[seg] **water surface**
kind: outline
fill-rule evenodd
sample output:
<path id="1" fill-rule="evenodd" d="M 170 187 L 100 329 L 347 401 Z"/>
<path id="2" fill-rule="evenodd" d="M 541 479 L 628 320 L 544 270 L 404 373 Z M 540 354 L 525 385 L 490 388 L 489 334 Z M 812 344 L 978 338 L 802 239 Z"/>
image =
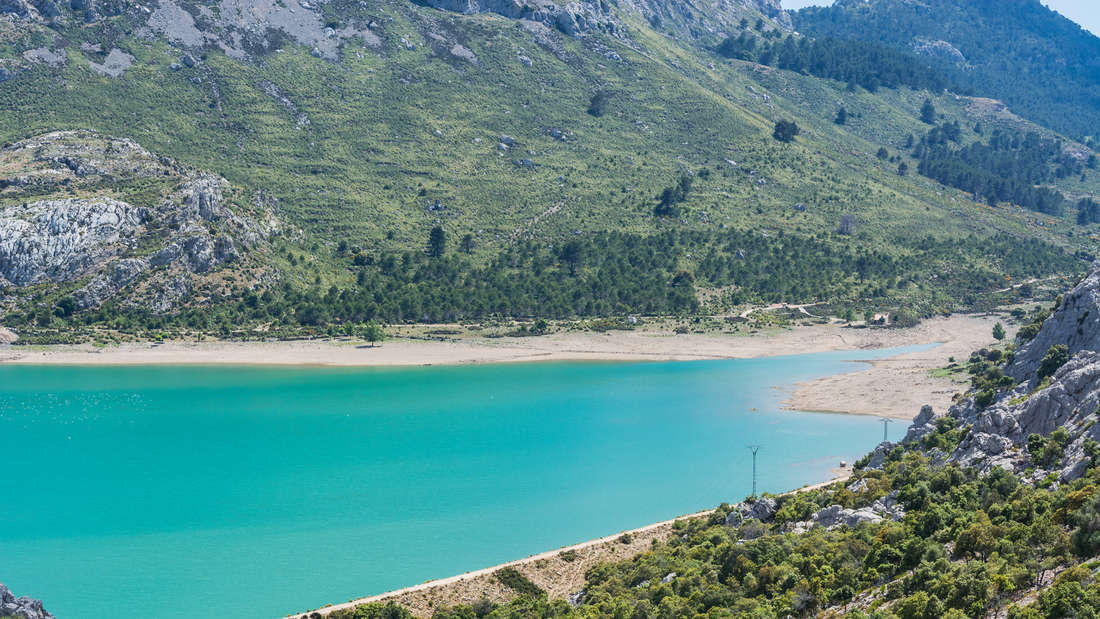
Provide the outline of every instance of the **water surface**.
<path id="1" fill-rule="evenodd" d="M 881 440 L 882 426 L 872 417 L 781 411 L 778 386 L 863 367 L 849 360 L 889 356 L 910 348 L 886 351 L 832 353 L 750 360 L 649 363 L 557 363 L 414 368 L 348 368 L 0 366 L 0 434 L 4 445 L 0 484 L 7 501 L 0 513 L 0 580 L 18 594 L 42 598 L 50 611 L 65 619 L 114 617 L 195 618 L 211 616 L 271 617 L 460 573 L 736 500 L 751 491 L 750 443 L 760 443 L 759 490 L 777 492 L 825 479 L 840 459 L 854 460 Z"/>

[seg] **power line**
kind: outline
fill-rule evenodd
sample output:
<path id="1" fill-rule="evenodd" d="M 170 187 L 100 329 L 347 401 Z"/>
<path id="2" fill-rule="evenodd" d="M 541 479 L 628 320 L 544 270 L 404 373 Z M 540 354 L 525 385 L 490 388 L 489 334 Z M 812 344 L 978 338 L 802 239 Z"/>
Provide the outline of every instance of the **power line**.
<path id="1" fill-rule="evenodd" d="M 893 420 L 888 418 L 881 418 L 880 420 L 883 424 L 883 442 L 887 442 L 888 438 L 887 434 L 888 424 L 893 422 Z"/>
<path id="2" fill-rule="evenodd" d="M 761 446 L 759 445 L 748 445 L 747 447 L 751 450 L 753 462 L 752 471 L 752 495 L 754 498 L 757 494 L 757 468 L 756 464 L 757 458 L 757 453 Z"/>

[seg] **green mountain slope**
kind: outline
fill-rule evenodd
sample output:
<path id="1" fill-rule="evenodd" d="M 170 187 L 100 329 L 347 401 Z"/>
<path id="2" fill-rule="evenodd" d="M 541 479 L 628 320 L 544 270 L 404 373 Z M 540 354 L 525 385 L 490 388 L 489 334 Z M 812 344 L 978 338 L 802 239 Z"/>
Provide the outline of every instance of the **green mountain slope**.
<path id="1" fill-rule="evenodd" d="M 795 27 L 805 34 L 877 41 L 922 54 L 948 74 L 960 88 L 1007 102 L 1016 112 L 1072 137 L 1095 136 L 1100 120 L 1100 39 L 1035 0 L 981 0 L 970 2 L 935 0 L 920 3 L 903 0 L 840 0 L 830 7 L 811 7 L 793 14 Z"/>
<path id="2" fill-rule="evenodd" d="M 264 324 L 294 328 L 378 321 L 447 320 L 495 315 L 556 317 L 727 310 L 734 305 L 762 301 L 831 301 L 840 309 L 855 304 L 929 313 L 981 306 L 1012 281 L 1078 271 L 1095 243 L 1066 217 L 1046 217 L 1004 203 L 992 209 L 916 174 L 898 175 L 906 137 L 927 131 L 918 111 L 929 96 L 946 121 L 999 123 L 1015 131 L 1041 130 L 1025 121 L 991 112 L 974 100 L 906 89 L 849 90 L 844 83 L 720 57 L 711 47 L 736 31 L 771 37 L 784 27 L 766 16 L 771 5 L 737 4 L 704 19 L 676 2 L 625 6 L 586 3 L 566 20 L 558 5 L 534 7 L 518 20 L 493 12 L 466 14 L 392 0 L 358 3 L 162 3 L 153 8 L 123 3 L 78 10 L 59 6 L 57 18 L 31 6 L 1 21 L 0 139 L 11 141 L 53 130 L 78 128 L 134 139 L 148 150 L 226 177 L 250 202 L 270 205 L 288 226 L 270 253 L 271 275 L 228 303 L 159 316 L 112 304 L 62 319 L 49 313 L 61 293 L 8 287 L 8 324 L 20 330 L 113 324 L 124 330 Z M 655 212 L 664 189 L 677 187 L 686 176 L 691 187 L 664 217 Z M 779 120 L 796 120 L 802 132 L 791 144 L 774 140 L 772 130 Z M 439 225 L 448 239 L 441 259 L 425 255 L 429 231 Z M 1074 195 L 1095 195 L 1096 173 L 1072 180 Z M 21 205 L 29 194 L 11 185 L 0 194 L 0 204 Z M 839 106 L 851 113 L 844 126 L 833 123 Z M 569 37 L 573 22 L 589 26 Z"/>

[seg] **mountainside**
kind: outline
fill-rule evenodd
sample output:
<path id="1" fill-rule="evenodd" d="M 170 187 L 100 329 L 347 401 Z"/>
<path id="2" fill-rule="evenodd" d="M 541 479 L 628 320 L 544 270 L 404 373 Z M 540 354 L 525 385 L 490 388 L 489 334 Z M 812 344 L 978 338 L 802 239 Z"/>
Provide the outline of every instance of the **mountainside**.
<path id="1" fill-rule="evenodd" d="M 500 2 L 416 4 L 402 0 L 307 2 L 69 2 L 9 0 L 0 7 L 0 135 L 14 149 L 60 132 L 128 141 L 200 174 L 224 178 L 234 198 L 231 212 L 265 227 L 269 210 L 291 234 L 263 235 L 263 252 L 248 251 L 240 230 L 210 229 L 209 240 L 231 236 L 239 254 L 253 261 L 235 284 L 173 297 L 147 296 L 129 270 L 155 265 L 131 263 L 46 278 L 60 267 L 36 256 L 4 288 L 4 323 L 30 341 L 51 341 L 74 329 L 142 335 L 195 332 L 289 334 L 347 331 L 366 321 L 401 322 L 725 312 L 752 302 L 828 302 L 833 313 L 879 309 L 906 318 L 987 306 L 1016 296 L 1021 281 L 1077 274 L 1096 250 L 1090 230 L 1100 216 L 1085 200 L 1100 194 L 1093 150 L 1013 115 L 989 100 L 959 96 L 890 79 L 881 59 L 913 69 L 913 60 L 850 47 L 801 47 L 807 53 L 831 53 L 831 74 L 719 54 L 731 37 L 796 45 L 775 2 Z M 957 176 L 957 161 L 925 168 L 914 147 L 941 139 L 950 150 L 989 140 L 994 130 L 1006 138 L 1011 157 L 1029 156 L 1027 185 L 1007 185 L 996 170 Z M 45 221 L 70 198 L 67 186 L 41 187 L 12 177 L 0 197 L 6 220 Z M 166 176 L 156 198 L 126 200 L 128 179 L 98 178 L 82 192 L 151 210 L 171 195 L 183 202 L 182 172 L 173 187 Z M 153 238 L 127 214 L 137 245 L 179 245 L 185 232 L 163 229 Z M 95 273 L 120 294 L 76 295 Z M 102 256 L 145 259 L 107 237 Z M 868 89 L 835 78 L 849 69 L 884 87 Z M 798 123 L 789 141 L 776 139 L 779 122 Z M 935 127 L 921 120 L 925 101 L 936 108 Z M 21 225 L 6 228 L 5 245 L 14 248 Z M 1059 193 L 1057 209 L 1032 183 Z M 1022 138 L 1031 132 L 1044 137 L 1039 148 Z"/>
<path id="2" fill-rule="evenodd" d="M 909 0 L 839 0 L 830 7 L 810 7 L 793 14 L 795 28 L 805 34 L 877 41 L 925 56 L 952 78 L 959 88 L 1004 101 L 1018 113 L 1069 136 L 1098 138 L 1096 128 L 1100 122 L 1100 39 L 1036 0 L 977 0 L 970 2 L 935 0 L 916 2 Z"/>

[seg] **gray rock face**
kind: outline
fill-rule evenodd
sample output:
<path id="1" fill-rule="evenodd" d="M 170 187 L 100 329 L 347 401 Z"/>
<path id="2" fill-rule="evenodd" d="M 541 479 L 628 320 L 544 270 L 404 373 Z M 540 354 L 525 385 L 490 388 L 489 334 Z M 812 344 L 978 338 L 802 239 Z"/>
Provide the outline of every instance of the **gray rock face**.
<path id="1" fill-rule="evenodd" d="M 853 526 L 864 523 L 874 523 L 881 522 L 883 518 L 868 508 L 854 509 L 846 509 L 839 505 L 832 505 L 818 511 L 812 516 L 812 520 L 815 525 L 832 529 L 840 525 Z"/>
<path id="2" fill-rule="evenodd" d="M 924 405 L 921 409 L 920 413 L 915 417 L 913 423 L 909 428 L 903 442 L 908 443 L 918 441 L 935 430 L 935 420 L 936 416 L 933 408 L 929 405 Z"/>
<path id="3" fill-rule="evenodd" d="M 48 281 L 65 282 L 81 276 L 98 263 L 121 252 L 124 248 L 122 241 L 134 233 L 146 217 L 144 210 L 110 198 L 88 199 L 69 198 L 61 200 L 45 200 L 18 207 L 0 208 L 0 276 L 15 285 L 22 286 Z"/>
<path id="4" fill-rule="evenodd" d="M 917 38 L 911 44 L 912 49 L 918 54 L 949 61 L 958 64 L 966 63 L 967 60 L 963 53 L 950 43 L 942 40 L 934 40 L 923 38 Z"/>
<path id="5" fill-rule="evenodd" d="M 93 62 L 89 62 L 89 66 L 94 70 L 102 75 L 114 78 L 122 77 L 125 72 L 135 62 L 135 57 L 114 47 L 110 51 L 102 64 L 98 64 Z"/>
<path id="6" fill-rule="evenodd" d="M 1100 404 L 1100 353 L 1086 350 L 1079 352 L 1053 375 L 1049 387 L 1031 393 L 1031 381 L 1026 382 L 985 409 L 978 409 L 972 400 L 953 407 L 950 414 L 958 419 L 962 425 L 971 425 L 971 431 L 950 457 L 952 461 L 987 472 L 998 466 L 1018 473 L 1033 465 L 1026 450 L 1027 437 L 1031 434 L 1047 436 L 1059 427 L 1066 428 L 1071 438 L 1062 458 L 1052 465 L 1064 480 L 1074 479 L 1085 471 L 1078 464 L 1089 457 L 1084 452 L 1084 443 L 1087 439 L 1100 440 L 1100 427 L 1091 426 L 1097 418 L 1097 409 Z M 1039 465 L 1035 474 L 1036 478 L 1046 475 L 1045 469 Z"/>
<path id="7" fill-rule="evenodd" d="M 75 292 L 73 296 L 79 311 L 96 307 L 113 296 L 143 273 L 150 267 L 147 260 L 131 258 L 118 260 L 111 265 L 106 272 L 98 275 L 83 288 Z"/>
<path id="8" fill-rule="evenodd" d="M 127 289 L 133 292 L 130 306 L 167 311 L 189 296 L 194 286 L 190 278 L 219 270 L 268 238 L 277 225 L 272 214 L 262 223 L 238 215 L 226 206 L 223 195 L 230 185 L 221 177 L 182 170 L 167 160 L 155 158 L 133 142 L 80 133 L 58 133 L 27 140 L 0 151 L 0 168 L 20 171 L 19 176 L 0 180 L 0 191 L 7 187 L 42 186 L 48 189 L 59 178 L 63 185 L 96 187 L 100 181 L 152 176 L 177 184 L 156 208 L 143 208 L 108 197 L 41 200 L 0 208 L 0 284 L 20 286 L 87 280 L 72 295 L 78 311 L 96 307 Z"/>
<path id="9" fill-rule="evenodd" d="M 23 596 L 17 599 L 5 585 L 0 584 L 0 616 L 18 617 L 24 619 L 54 619 L 53 615 L 44 610 L 42 601 Z"/>
<path id="10" fill-rule="evenodd" d="M 865 468 L 870 469 L 879 470 L 884 467 L 888 454 L 897 446 L 894 443 L 886 441 L 879 444 L 871 454 L 870 458 Z"/>
<path id="11" fill-rule="evenodd" d="M 1062 303 L 1043 324 L 1036 337 L 1019 348 L 1005 372 L 1021 383 L 982 409 L 972 397 L 952 407 L 947 414 L 968 431 L 954 451 L 945 457 L 938 453 L 936 460 L 951 462 L 986 473 L 998 467 L 1018 474 L 1029 468 L 1034 469 L 1030 481 L 1036 481 L 1054 472 L 1062 482 L 1080 478 L 1088 468 L 1091 457 L 1085 452 L 1086 441 L 1100 441 L 1100 424 L 1096 424 L 1100 401 L 1100 270 L 1094 265 L 1094 270 L 1063 298 Z M 1027 450 L 1028 437 L 1034 433 L 1047 438 L 1057 428 L 1064 428 L 1070 436 L 1061 456 L 1047 462 L 1034 462 Z M 1066 345 L 1071 358 L 1050 377 L 1049 384 L 1041 385 L 1036 372 L 1048 350 L 1055 345 Z M 906 442 L 917 441 L 935 429 L 936 414 L 926 406 L 915 419 L 906 436 Z M 880 446 L 872 456 L 872 465 L 885 456 Z"/>
<path id="12" fill-rule="evenodd" d="M 1013 362 L 1005 372 L 1018 380 L 1032 378 L 1050 347 L 1057 344 L 1066 345 L 1071 356 L 1082 350 L 1100 351 L 1100 269 L 1095 269 L 1071 291 L 1063 296 L 1062 304 L 1044 323 L 1038 335 L 1030 342 L 1017 351 Z"/>
<path id="13" fill-rule="evenodd" d="M 828 529 L 833 529 L 842 526 L 854 527 L 864 523 L 877 523 L 887 520 L 901 521 L 905 515 L 904 508 L 897 502 L 897 490 L 876 500 L 869 506 L 856 509 L 849 509 L 837 504 L 831 505 L 820 510 L 812 515 L 810 520 L 787 524 L 787 530 L 794 532 L 804 532 L 816 527 L 824 527 Z"/>
<path id="14" fill-rule="evenodd" d="M 24 51 L 22 55 L 26 60 L 37 63 L 43 63 L 54 68 L 59 68 L 65 66 L 67 59 L 63 50 L 56 52 L 46 47 L 42 47 Z"/>
<path id="15" fill-rule="evenodd" d="M 579 36 L 591 30 L 614 30 L 615 18 L 598 2 L 572 2 L 560 5 L 550 0 L 427 0 L 426 4 L 438 9 L 466 14 L 491 13 L 514 19 L 524 19 L 542 23 L 548 26 L 555 27 L 570 36 Z"/>
<path id="16" fill-rule="evenodd" d="M 733 526 L 739 526 L 744 520 L 754 519 L 763 522 L 767 522 L 773 519 L 777 508 L 777 504 L 776 500 L 770 497 L 761 497 L 752 503 L 743 502 L 735 505 L 726 520 L 726 524 Z"/>
<path id="17" fill-rule="evenodd" d="M 897 501 L 898 493 L 896 490 L 874 501 L 870 507 L 871 511 L 884 517 L 895 521 L 899 521 L 903 519 L 905 515 L 904 507 Z"/>
<path id="18" fill-rule="evenodd" d="M 475 66 L 479 64 L 479 60 L 473 51 L 460 44 L 456 44 L 448 51 L 452 56 L 458 59 L 466 61 Z"/>
<path id="19" fill-rule="evenodd" d="M 186 182 L 181 189 L 182 202 L 184 207 L 179 214 L 181 221 L 194 221 L 200 219 L 213 222 L 224 219 L 231 216 L 231 212 L 222 203 L 223 196 L 222 191 L 229 184 L 219 177 L 208 175 L 203 175 Z"/>

